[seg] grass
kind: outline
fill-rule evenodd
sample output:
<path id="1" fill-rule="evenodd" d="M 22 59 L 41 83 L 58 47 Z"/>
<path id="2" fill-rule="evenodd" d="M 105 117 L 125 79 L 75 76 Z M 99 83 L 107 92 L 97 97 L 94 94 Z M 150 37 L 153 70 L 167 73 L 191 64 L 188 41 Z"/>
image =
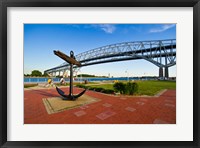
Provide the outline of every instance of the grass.
<path id="1" fill-rule="evenodd" d="M 138 90 L 137 94 L 134 95 L 144 95 L 153 96 L 160 92 L 161 90 L 168 89 L 176 89 L 176 82 L 172 81 L 137 81 L 138 85 Z M 97 85 L 86 85 L 89 86 L 95 87 L 97 88 L 101 88 L 110 89 L 114 90 L 113 85 L 114 84 L 101 84 Z"/>
<path id="2" fill-rule="evenodd" d="M 28 88 L 38 86 L 38 84 L 24 84 L 24 88 Z"/>
<path id="3" fill-rule="evenodd" d="M 139 81 L 137 82 L 139 87 L 138 86 L 138 91 L 137 95 L 147 95 L 152 96 L 158 93 L 162 90 L 167 89 L 176 89 L 176 82 L 172 81 Z"/>

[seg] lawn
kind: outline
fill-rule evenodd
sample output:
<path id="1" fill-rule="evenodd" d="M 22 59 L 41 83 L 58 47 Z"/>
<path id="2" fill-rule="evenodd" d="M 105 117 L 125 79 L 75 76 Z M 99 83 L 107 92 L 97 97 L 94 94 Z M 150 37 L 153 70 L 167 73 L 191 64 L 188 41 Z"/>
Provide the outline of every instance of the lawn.
<path id="1" fill-rule="evenodd" d="M 151 96 L 155 95 L 161 91 L 165 89 L 176 89 L 176 82 L 172 81 L 137 81 L 138 85 L 138 92 L 134 95 L 147 95 Z M 106 84 L 92 85 L 88 84 L 87 86 L 89 86 L 97 88 L 111 89 L 114 90 L 113 85 L 114 84 Z"/>
<path id="2" fill-rule="evenodd" d="M 172 81 L 139 81 L 137 82 L 139 87 L 138 89 L 138 93 L 136 94 L 141 95 L 147 95 L 152 96 L 158 93 L 162 90 L 167 89 L 176 89 L 176 82 Z"/>

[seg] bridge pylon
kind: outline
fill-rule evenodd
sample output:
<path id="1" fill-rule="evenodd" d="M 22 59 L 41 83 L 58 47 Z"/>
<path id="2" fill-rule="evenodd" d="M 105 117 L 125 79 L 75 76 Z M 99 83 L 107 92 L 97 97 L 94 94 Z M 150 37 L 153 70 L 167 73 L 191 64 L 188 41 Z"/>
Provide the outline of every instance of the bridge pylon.
<path id="1" fill-rule="evenodd" d="M 163 77 L 163 67 L 159 67 L 159 78 Z"/>
<path id="2" fill-rule="evenodd" d="M 165 78 L 169 78 L 169 74 L 168 67 L 165 67 Z"/>

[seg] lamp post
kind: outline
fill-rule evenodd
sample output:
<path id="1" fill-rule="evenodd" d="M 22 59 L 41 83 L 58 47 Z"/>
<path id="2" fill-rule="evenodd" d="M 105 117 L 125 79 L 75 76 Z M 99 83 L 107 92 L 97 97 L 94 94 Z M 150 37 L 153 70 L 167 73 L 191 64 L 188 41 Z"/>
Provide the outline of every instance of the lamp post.
<path id="1" fill-rule="evenodd" d="M 125 73 L 127 73 L 127 81 L 129 81 L 129 77 L 128 70 L 126 70 Z"/>
<path id="2" fill-rule="evenodd" d="M 145 80 L 147 80 L 147 73 L 145 71 L 144 76 Z"/>

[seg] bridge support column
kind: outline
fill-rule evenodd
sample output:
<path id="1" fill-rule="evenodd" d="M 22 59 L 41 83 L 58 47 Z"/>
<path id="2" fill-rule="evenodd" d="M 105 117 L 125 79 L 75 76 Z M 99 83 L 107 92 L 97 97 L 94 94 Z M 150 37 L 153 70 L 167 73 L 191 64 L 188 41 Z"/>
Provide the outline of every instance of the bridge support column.
<path id="1" fill-rule="evenodd" d="M 163 68 L 161 66 L 159 69 L 159 77 L 163 77 Z"/>
<path id="2" fill-rule="evenodd" d="M 169 76 L 168 67 L 165 67 L 165 78 L 168 78 Z"/>
<path id="3" fill-rule="evenodd" d="M 66 70 L 63 70 L 63 77 L 65 77 L 65 74 Z"/>

